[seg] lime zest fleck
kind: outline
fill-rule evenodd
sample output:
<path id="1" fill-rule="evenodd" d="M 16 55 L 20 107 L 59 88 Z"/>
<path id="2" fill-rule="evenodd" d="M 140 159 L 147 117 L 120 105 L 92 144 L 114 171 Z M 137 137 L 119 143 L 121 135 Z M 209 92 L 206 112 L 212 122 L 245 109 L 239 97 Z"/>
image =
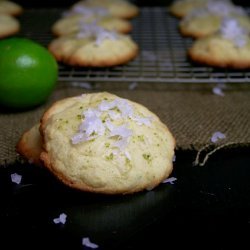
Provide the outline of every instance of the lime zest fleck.
<path id="1" fill-rule="evenodd" d="M 80 120 L 82 117 L 81 113 L 80 115 L 79 113 L 77 116 L 77 120 L 78 118 Z"/>
<path id="2" fill-rule="evenodd" d="M 114 155 L 115 154 L 111 153 L 107 156 L 105 156 L 105 159 L 108 160 L 113 160 L 114 156 Z"/>
<path id="3" fill-rule="evenodd" d="M 127 158 L 125 158 L 125 164 L 129 166 L 133 166 L 131 164 L 131 160 Z"/>
<path id="4" fill-rule="evenodd" d="M 144 142 L 145 140 L 144 139 L 144 135 L 138 135 L 137 137 L 139 140 L 140 141 Z"/>
<path id="5" fill-rule="evenodd" d="M 151 153 L 150 155 L 149 153 L 147 154 L 145 153 L 142 155 L 145 160 L 149 163 L 153 162 L 152 161 Z"/>

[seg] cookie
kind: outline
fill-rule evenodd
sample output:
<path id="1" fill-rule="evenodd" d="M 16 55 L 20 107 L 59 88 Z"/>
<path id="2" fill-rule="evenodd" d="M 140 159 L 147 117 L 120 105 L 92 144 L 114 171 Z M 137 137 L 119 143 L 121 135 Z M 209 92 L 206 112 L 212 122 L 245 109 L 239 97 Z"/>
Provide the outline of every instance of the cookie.
<path id="1" fill-rule="evenodd" d="M 50 107 L 42 116 L 40 129 L 42 132 L 44 143 L 41 158 L 46 168 L 60 180 L 69 187 L 88 192 L 108 194 L 125 194 L 138 192 L 147 189 L 152 189 L 158 185 L 169 176 L 173 169 L 173 161 L 175 144 L 175 140 L 168 128 L 155 114 L 142 105 L 106 92 L 100 92 L 98 93 L 86 94 L 61 100 Z"/>
<path id="2" fill-rule="evenodd" d="M 179 25 L 180 33 L 185 36 L 189 36 L 195 38 L 200 38 L 211 34 L 218 31 L 220 28 L 221 22 L 223 18 L 228 17 L 236 18 L 242 25 L 249 29 L 250 29 L 250 19 L 247 14 L 242 7 L 236 6 L 226 1 L 218 1 L 213 3 L 209 1 L 205 7 L 196 9 L 188 14 L 181 20 Z"/>
<path id="3" fill-rule="evenodd" d="M 173 15 L 179 18 L 182 18 L 192 11 L 197 8 L 203 7 L 209 0 L 176 0 L 172 2 L 172 3 L 169 7 L 169 12 Z"/>
<path id="4" fill-rule="evenodd" d="M 9 15 L 4 14 L 0 14 L 0 38 L 2 38 L 10 36 L 15 34 L 19 32 L 20 30 L 20 24 L 18 20 L 14 17 Z"/>
<path id="5" fill-rule="evenodd" d="M 114 66 L 127 63 L 132 60 L 137 56 L 139 50 L 138 46 L 132 39 L 129 35 L 121 34 L 114 32 L 106 30 L 100 27 L 93 24 L 85 24 L 81 32 L 76 34 L 64 36 L 52 40 L 48 47 L 49 51 L 54 55 L 57 61 L 62 62 L 68 65 L 76 66 L 97 67 L 107 67 Z"/>
<path id="6" fill-rule="evenodd" d="M 222 22 L 220 29 L 220 31 L 212 35 L 208 36 L 195 40 L 191 47 L 188 50 L 188 54 L 191 59 L 195 62 L 206 65 L 223 68 L 227 68 L 242 69 L 250 68 L 250 44 L 249 31 L 243 28 L 239 23 L 237 19 L 231 19 L 226 18 Z"/>
<path id="7" fill-rule="evenodd" d="M 14 2 L 5 0 L 0 0 L 0 14 L 6 14 L 15 16 L 20 15 L 23 11 L 23 10 L 22 6 Z"/>
<path id="8" fill-rule="evenodd" d="M 52 29 L 53 34 L 57 36 L 68 35 L 72 33 L 77 33 L 81 31 L 81 27 L 85 25 L 87 23 L 91 23 L 95 22 L 98 26 L 105 28 L 105 29 L 122 33 L 129 33 L 132 29 L 132 24 L 128 21 L 123 19 L 117 18 L 110 16 L 97 16 L 93 15 L 89 16 L 85 16 L 81 14 L 76 14 L 65 17 L 64 17 L 58 20 L 53 24 Z"/>
<path id="9" fill-rule="evenodd" d="M 83 0 L 75 3 L 72 7 L 73 8 L 81 6 L 90 7 L 97 7 L 106 9 L 110 15 L 120 18 L 130 19 L 136 17 L 139 13 L 139 8 L 134 4 L 128 1 L 124 0 Z"/>
<path id="10" fill-rule="evenodd" d="M 38 123 L 24 133 L 21 137 L 17 144 L 16 149 L 17 153 L 18 153 L 27 160 L 29 161 L 27 162 L 33 163 L 37 165 L 42 165 L 42 163 L 40 159 L 40 155 L 42 151 L 42 138 L 39 131 L 40 123 Z"/>

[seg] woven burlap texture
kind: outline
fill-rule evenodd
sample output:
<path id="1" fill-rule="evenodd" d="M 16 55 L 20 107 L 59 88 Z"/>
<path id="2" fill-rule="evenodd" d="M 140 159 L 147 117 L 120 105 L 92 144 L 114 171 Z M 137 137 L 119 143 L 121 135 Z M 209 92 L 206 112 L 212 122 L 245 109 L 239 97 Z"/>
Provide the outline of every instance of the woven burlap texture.
<path id="1" fill-rule="evenodd" d="M 187 150 L 202 150 L 203 148 L 216 147 L 211 141 L 212 134 L 218 131 L 222 133 L 227 137 L 217 145 L 232 145 L 240 147 L 250 145 L 250 86 L 246 85 L 241 86 L 233 85 L 226 86 L 223 90 L 224 96 L 213 94 L 213 85 L 202 85 L 194 86 L 190 85 L 164 84 L 139 84 L 132 89 L 124 83 L 116 84 L 97 84 L 91 89 L 87 89 L 69 86 L 66 82 L 66 84 L 58 84 L 58 88 L 54 92 L 47 102 L 43 105 L 28 111 L 10 112 L 2 110 L 0 114 L 0 124 L 1 128 L 0 139 L 0 145 L 1 149 L 0 158 L 0 165 L 4 165 L 16 161 L 19 157 L 15 150 L 15 147 L 23 132 L 39 121 L 44 111 L 55 101 L 65 97 L 79 95 L 84 93 L 106 91 L 142 104 L 158 115 L 163 122 L 167 125 L 174 136 L 176 140 L 176 149 Z"/>

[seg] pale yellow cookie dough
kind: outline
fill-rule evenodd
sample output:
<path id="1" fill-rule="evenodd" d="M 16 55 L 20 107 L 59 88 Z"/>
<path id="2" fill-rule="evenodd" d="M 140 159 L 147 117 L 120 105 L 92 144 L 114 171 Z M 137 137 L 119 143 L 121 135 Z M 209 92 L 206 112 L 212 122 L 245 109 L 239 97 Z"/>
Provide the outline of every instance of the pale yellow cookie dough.
<path id="1" fill-rule="evenodd" d="M 120 34 L 113 32 L 94 27 L 93 28 L 89 27 L 84 31 L 83 35 L 79 34 L 64 36 L 52 40 L 48 47 L 49 51 L 54 55 L 58 62 L 62 62 L 69 65 L 76 66 L 99 67 L 107 67 L 114 66 L 127 63 L 132 60 L 137 56 L 139 50 L 138 46 L 132 39 L 129 35 Z"/>
<path id="2" fill-rule="evenodd" d="M 168 10 L 169 8 L 170 13 L 179 18 L 182 18 L 192 11 L 196 8 L 198 8 L 202 7 L 206 4 L 208 0 L 176 0 L 169 6 Z"/>
<path id="3" fill-rule="evenodd" d="M 193 61 L 205 65 L 217 67 L 224 68 L 245 69 L 250 68 L 250 41 L 249 36 L 237 36 L 233 39 L 229 39 L 225 37 L 219 33 L 215 33 L 217 34 L 212 35 L 202 38 L 196 40 L 188 51 L 188 54 Z"/>
<path id="4" fill-rule="evenodd" d="M 4 38 L 15 34 L 19 32 L 20 30 L 20 24 L 18 20 L 14 17 L 9 15 L 3 14 L 0 13 L 0 38 Z"/>
<path id="5" fill-rule="evenodd" d="M 23 11 L 23 7 L 18 4 L 12 1 L 2 0 L 0 0 L 0 15 L 1 13 L 5 14 L 14 15 L 12 16 L 20 15 Z"/>
<path id="6" fill-rule="evenodd" d="M 234 18 L 238 20 L 240 24 L 246 28 L 246 29 L 250 30 L 250 19 L 247 13 L 242 7 L 236 6 L 229 2 L 225 1 L 218 1 L 214 3 L 208 2 L 205 7 L 196 9 L 196 10 L 191 12 L 182 19 L 179 24 L 179 28 L 182 35 L 191 37 L 196 38 L 200 38 L 211 34 L 218 31 L 220 29 L 221 23 L 224 18 Z"/>
<path id="7" fill-rule="evenodd" d="M 89 23 L 95 22 L 98 25 L 108 30 L 113 30 L 117 32 L 125 33 L 129 33 L 132 29 L 132 24 L 128 21 L 123 19 L 117 18 L 110 16 L 106 16 L 98 17 L 94 16 L 86 17 L 84 15 L 80 14 L 76 14 L 65 17 L 64 17 L 58 20 L 53 24 L 52 29 L 53 34 L 57 36 L 68 35 L 68 34 L 80 32 L 81 28 L 84 24 Z"/>
<path id="8" fill-rule="evenodd" d="M 111 15 L 116 17 L 129 19 L 135 17 L 139 14 L 139 8 L 134 4 L 128 1 L 124 0 L 83 0 L 77 2 L 72 6 L 73 8 L 77 6 L 95 7 L 99 7 L 107 9 L 107 10 Z"/>
<path id="9" fill-rule="evenodd" d="M 175 145 L 175 140 L 168 128 L 156 115 L 140 104 L 117 96 L 106 92 L 98 92 L 100 93 L 85 94 L 80 96 L 67 98 L 57 102 L 46 111 L 41 120 L 41 129 L 44 141 L 44 150 L 41 155 L 41 158 L 47 168 L 58 178 L 67 185 L 73 188 L 89 192 L 108 194 L 126 194 L 154 188 L 170 175 L 173 169 L 173 161 Z"/>
<path id="10" fill-rule="evenodd" d="M 40 155 L 42 151 L 42 142 L 43 144 L 42 138 L 39 131 L 40 123 L 37 123 L 32 127 L 28 130 L 24 132 L 17 144 L 16 149 L 16 151 L 30 163 L 33 163 L 37 165 L 42 165 L 42 163 L 40 159 Z"/>

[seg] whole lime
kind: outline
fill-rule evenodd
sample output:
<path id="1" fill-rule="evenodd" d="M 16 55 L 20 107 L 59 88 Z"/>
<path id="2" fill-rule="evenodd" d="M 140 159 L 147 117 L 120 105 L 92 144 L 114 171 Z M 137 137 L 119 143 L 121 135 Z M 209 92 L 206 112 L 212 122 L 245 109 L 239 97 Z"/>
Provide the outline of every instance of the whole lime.
<path id="1" fill-rule="evenodd" d="M 39 105 L 45 102 L 52 92 L 56 84 L 58 76 L 58 65 L 55 59 L 49 51 L 45 47 L 34 41 L 29 39 L 18 37 L 12 37 L 0 41 L 0 104 L 12 108 L 19 108 L 17 109 L 30 108 Z"/>

